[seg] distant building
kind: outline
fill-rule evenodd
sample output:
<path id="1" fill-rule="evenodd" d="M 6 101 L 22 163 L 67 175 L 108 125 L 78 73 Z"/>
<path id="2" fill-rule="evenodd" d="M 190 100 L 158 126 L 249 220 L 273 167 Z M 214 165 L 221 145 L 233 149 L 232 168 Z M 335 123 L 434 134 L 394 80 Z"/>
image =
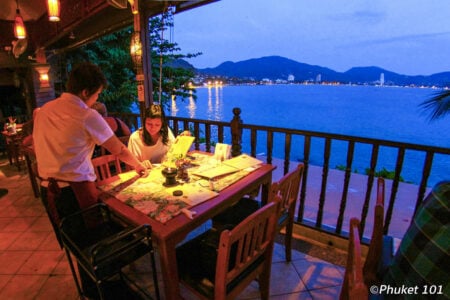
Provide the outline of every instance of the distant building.
<path id="1" fill-rule="evenodd" d="M 383 86 L 385 82 L 384 73 L 381 73 L 380 76 L 380 85 Z"/>
<path id="2" fill-rule="evenodd" d="M 290 82 L 294 82 L 295 78 L 295 76 L 291 74 L 289 75 L 288 76 L 288 77 L 287 81 Z"/>
<path id="3" fill-rule="evenodd" d="M 318 74 L 316 77 L 316 83 L 320 83 L 322 81 L 321 78 L 321 74 Z"/>

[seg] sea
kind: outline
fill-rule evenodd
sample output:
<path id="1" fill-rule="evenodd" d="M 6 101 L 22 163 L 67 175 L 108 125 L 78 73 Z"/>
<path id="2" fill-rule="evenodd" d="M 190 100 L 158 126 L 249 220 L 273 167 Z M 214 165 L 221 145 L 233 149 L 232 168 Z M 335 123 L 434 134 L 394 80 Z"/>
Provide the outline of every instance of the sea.
<path id="1" fill-rule="evenodd" d="M 233 107 L 241 108 L 241 119 L 248 124 L 264 125 L 355 136 L 450 148 L 450 116 L 434 121 L 429 121 L 429 114 L 419 105 L 442 90 L 430 88 L 349 85 L 319 85 L 275 84 L 273 85 L 213 85 L 196 89 L 197 99 L 191 98 L 172 102 L 166 114 L 174 116 L 223 121 L 231 121 Z M 419 184 L 424 158 L 407 152 L 404 168 L 401 175 L 405 181 Z M 448 156 L 436 157 L 428 183 L 429 187 L 442 180 L 450 179 L 450 160 Z M 344 165 L 347 148 L 346 142 L 333 146 L 330 167 Z M 376 169 L 394 170 L 396 151 L 391 151 L 381 157 L 383 153 L 380 148 L 380 156 Z M 324 150 L 315 151 L 314 147 L 321 147 L 320 143 L 313 143 L 310 163 L 320 165 Z M 356 151 L 353 169 L 357 172 L 363 173 L 368 166 L 367 159 L 358 160 Z M 284 157 L 283 146 L 273 152 L 273 157 Z M 261 149 L 257 149 L 258 154 L 264 154 L 266 143 L 258 138 Z M 370 155 L 370 147 L 361 147 L 361 157 Z M 293 149 L 303 149 L 300 141 L 293 140 Z M 302 156 L 294 154 L 290 155 L 293 160 L 301 160 Z M 333 161 L 333 157 L 344 157 L 340 159 Z M 337 151 L 344 155 L 334 155 Z"/>

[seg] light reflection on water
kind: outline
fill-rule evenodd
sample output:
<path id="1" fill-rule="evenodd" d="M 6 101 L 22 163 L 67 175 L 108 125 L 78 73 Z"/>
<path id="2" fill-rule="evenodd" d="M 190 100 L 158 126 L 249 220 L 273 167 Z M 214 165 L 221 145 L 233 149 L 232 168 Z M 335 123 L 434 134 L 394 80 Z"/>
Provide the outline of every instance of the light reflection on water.
<path id="1" fill-rule="evenodd" d="M 429 89 L 364 87 L 360 86 L 341 86 L 337 87 L 288 85 L 272 86 L 224 86 L 212 84 L 207 87 L 197 88 L 197 100 L 189 99 L 189 105 L 179 105 L 176 111 L 172 108 L 172 115 L 175 116 L 222 121 L 231 121 L 233 107 L 241 107 L 242 117 L 245 123 L 351 135 L 438 146 L 449 147 L 449 140 L 441 133 L 450 131 L 450 123 L 446 120 L 435 122 L 427 122 L 417 105 L 437 91 Z M 407 153 L 405 166 L 401 175 L 408 181 L 418 183 L 424 159 L 417 153 Z M 450 162 L 444 157 L 437 156 L 428 183 L 430 185 L 447 177 Z M 345 164 L 346 143 L 333 142 L 333 154 L 330 166 Z M 362 173 L 368 166 L 369 159 L 363 159 L 371 152 L 362 150 L 355 158 L 353 168 Z M 395 154 L 389 154 L 377 163 L 377 170 L 386 167 L 389 171 L 395 168 Z M 293 139 L 291 159 L 301 161 L 303 145 L 301 140 Z M 259 136 L 257 153 L 266 151 L 265 135 Z M 311 151 L 315 156 L 310 159 L 320 166 L 322 158 L 321 150 Z M 273 153 L 274 157 L 283 157 L 283 147 L 277 147 Z M 226 129 L 224 143 L 230 143 L 229 133 Z M 216 138 L 217 130 L 213 125 L 211 134 L 213 139 Z M 284 141 L 276 138 L 275 144 L 284 145 Z M 245 131 L 243 140 L 250 139 Z"/>

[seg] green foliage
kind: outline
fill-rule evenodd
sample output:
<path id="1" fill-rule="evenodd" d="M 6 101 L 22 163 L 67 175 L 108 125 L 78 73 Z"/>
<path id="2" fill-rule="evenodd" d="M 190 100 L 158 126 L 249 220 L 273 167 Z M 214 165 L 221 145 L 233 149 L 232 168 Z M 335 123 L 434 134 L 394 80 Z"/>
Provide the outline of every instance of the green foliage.
<path id="1" fill-rule="evenodd" d="M 66 73 L 70 72 L 71 66 L 81 61 L 87 60 L 99 65 L 108 80 L 108 87 L 99 95 L 99 101 L 104 102 L 110 112 L 130 112 L 130 107 L 133 102 L 137 103 L 136 73 L 129 53 L 131 36 L 133 28 L 129 27 L 102 37 L 88 44 L 70 52 L 65 53 L 61 59 L 67 69 Z M 170 29 L 174 26 L 171 12 L 151 18 L 149 22 L 149 40 L 151 44 L 151 50 L 152 82 L 154 91 L 153 102 L 159 102 L 159 93 L 161 85 L 161 103 L 166 106 L 170 104 L 169 99 L 184 99 L 190 97 L 196 99 L 195 90 L 189 84 L 194 76 L 194 71 L 177 66 L 176 61 L 180 59 L 195 57 L 201 54 L 180 54 L 181 50 L 176 43 L 167 40 L 161 33 Z M 160 70 L 162 76 L 160 81 Z"/>
<path id="2" fill-rule="evenodd" d="M 436 120 L 442 118 L 450 113 L 450 90 L 443 89 L 443 90 L 437 93 L 431 98 L 421 103 L 420 105 L 425 111 L 429 113 L 429 120 Z"/>
<path id="3" fill-rule="evenodd" d="M 395 175 L 395 171 L 389 171 L 384 166 L 381 170 L 377 171 L 375 171 L 375 177 L 380 177 L 388 179 L 394 179 Z M 365 169 L 365 174 L 368 175 L 370 171 L 369 167 Z M 405 181 L 400 175 L 399 180 L 400 182 L 404 182 Z"/>
<path id="4" fill-rule="evenodd" d="M 196 57 L 202 53 L 195 53 L 181 54 L 177 43 L 167 40 L 164 36 L 173 26 L 173 17 L 172 13 L 168 12 L 162 15 L 151 18 L 149 24 L 149 38 L 151 48 L 152 80 L 154 92 L 153 99 L 156 102 L 160 102 L 165 105 L 169 104 L 171 99 L 179 99 L 183 100 L 189 97 L 196 99 L 195 90 L 189 84 L 195 74 L 193 70 L 177 66 L 177 61 L 181 59 Z"/>

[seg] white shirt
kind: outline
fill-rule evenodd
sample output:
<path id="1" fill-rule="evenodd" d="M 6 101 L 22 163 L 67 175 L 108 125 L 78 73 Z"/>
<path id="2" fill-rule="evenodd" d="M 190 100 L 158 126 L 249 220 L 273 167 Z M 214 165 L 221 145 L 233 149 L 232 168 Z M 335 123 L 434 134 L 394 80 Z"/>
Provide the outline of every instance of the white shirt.
<path id="1" fill-rule="evenodd" d="M 95 181 L 96 177 L 94 169 L 91 162 L 93 151 L 96 144 L 100 145 L 113 136 L 113 132 L 102 116 L 96 111 L 88 107 L 81 99 L 74 95 L 69 93 L 63 93 L 61 97 L 47 103 L 41 108 L 34 122 L 33 138 L 34 142 L 39 175 L 43 178 L 53 177 L 57 179 L 76 182 L 87 181 Z"/>
<path id="2" fill-rule="evenodd" d="M 128 149 L 142 162 L 149 160 L 152 164 L 156 163 L 160 163 L 168 151 L 171 144 L 175 138 L 172 132 L 169 127 L 168 145 L 164 145 L 162 141 L 162 137 L 159 138 L 155 145 L 149 146 L 144 143 L 142 135 L 142 128 L 137 130 L 131 134 L 128 143 Z"/>

